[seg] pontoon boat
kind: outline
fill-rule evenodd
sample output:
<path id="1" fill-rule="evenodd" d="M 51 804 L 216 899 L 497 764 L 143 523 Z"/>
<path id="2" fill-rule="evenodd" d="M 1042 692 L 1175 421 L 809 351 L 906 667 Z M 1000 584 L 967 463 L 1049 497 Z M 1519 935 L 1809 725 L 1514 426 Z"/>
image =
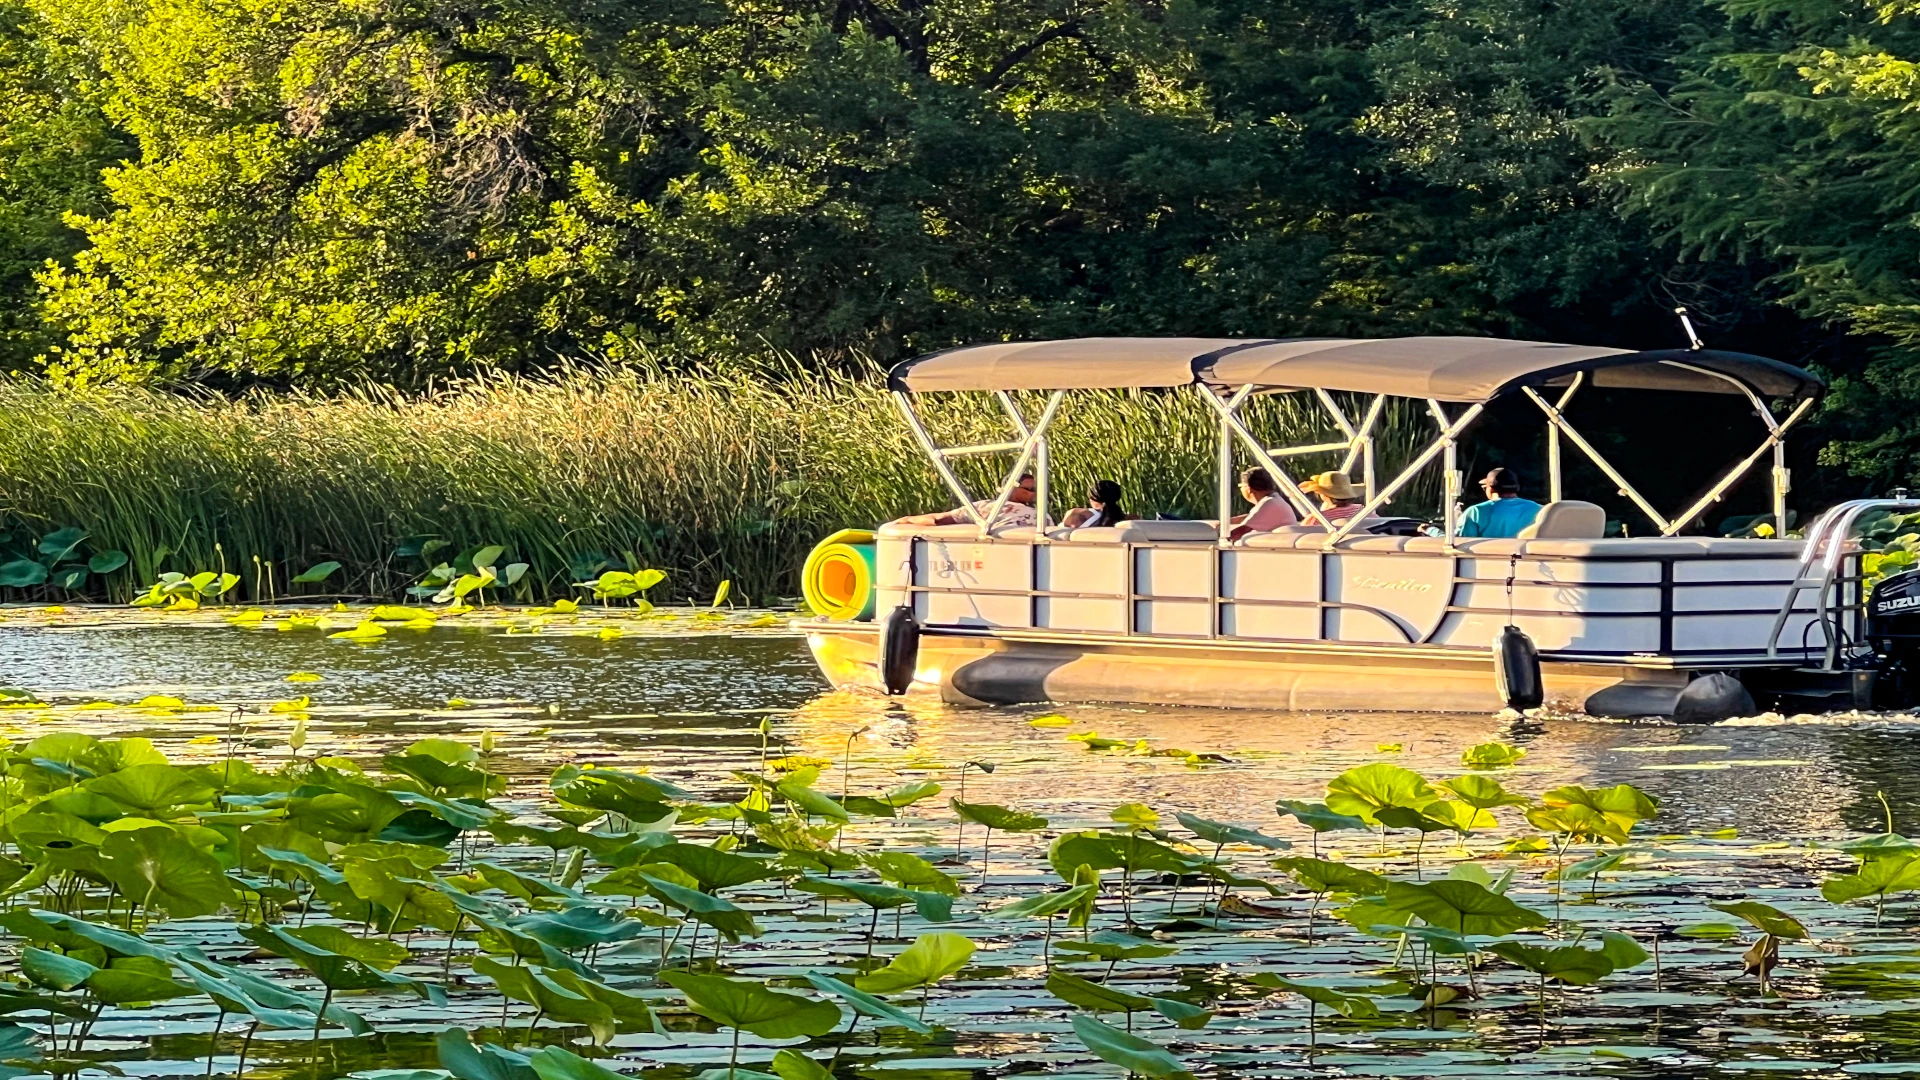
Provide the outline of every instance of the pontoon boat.
<path id="1" fill-rule="evenodd" d="M 1787 522 L 1786 434 L 1812 409 L 1824 387 L 1809 371 L 1758 356 L 1702 348 L 1647 351 L 1464 337 L 1382 339 L 1084 339 L 970 346 L 909 360 L 892 370 L 889 384 L 907 425 L 970 520 L 946 526 L 886 525 L 827 538 L 809 561 L 805 577 L 812 616 L 799 622 L 824 673 L 836 686 L 939 693 L 952 702 L 1110 701 L 1272 709 L 1491 712 L 1513 703 L 1512 683 L 1496 680 L 1496 640 L 1512 626 L 1531 643 L 1548 705 L 1594 715 L 1712 720 L 1778 702 L 1811 709 L 1872 704 L 1875 675 L 1893 661 L 1870 643 L 1856 529 L 1866 515 L 1920 510 L 1920 503 L 1866 499 L 1834 507 L 1798 537 L 1730 538 L 1680 535 L 1745 476 L 1770 458 L 1772 522 Z M 1023 473 L 1034 473 L 1039 521 L 1050 521 L 1048 436 L 1066 393 L 1095 388 L 1187 393 L 1218 422 L 1218 516 L 1212 520 L 1132 520 L 1112 528 L 991 528 Z M 1564 409 L 1584 386 L 1745 396 L 1764 430 L 1758 444 L 1690 506 L 1664 515 L 1567 421 Z M 1549 501 L 1520 539 L 1477 539 L 1458 536 L 1458 443 L 1493 401 L 1518 396 L 1534 403 L 1546 422 Z M 1255 394 L 1298 392 L 1315 397 L 1340 435 L 1333 443 L 1271 448 L 1251 430 L 1242 409 Z M 942 447 L 915 406 L 919 394 L 993 394 L 1011 425 L 1005 442 Z M 1296 505 L 1301 525 L 1229 541 L 1236 449 L 1269 472 Z M 1562 440 L 1590 459 L 1654 526 L 1653 535 L 1608 538 L 1601 506 L 1562 497 Z M 1366 496 L 1359 516 L 1331 521 L 1300 491 L 1284 462 L 1310 452 L 1334 456 Z M 1376 478 L 1376 430 L 1387 401 L 1408 397 L 1431 415 L 1436 435 L 1395 477 Z M 1439 469 L 1441 507 L 1429 535 L 1379 535 L 1384 509 L 1426 469 Z M 952 466 L 956 458 L 1003 454 L 1011 462 L 984 512 Z"/>

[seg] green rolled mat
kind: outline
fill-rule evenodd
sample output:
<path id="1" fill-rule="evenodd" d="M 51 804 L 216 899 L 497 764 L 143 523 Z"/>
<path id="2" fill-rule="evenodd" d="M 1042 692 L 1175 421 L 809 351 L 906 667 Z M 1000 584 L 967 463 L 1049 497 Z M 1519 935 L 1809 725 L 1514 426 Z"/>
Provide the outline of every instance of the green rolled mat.
<path id="1" fill-rule="evenodd" d="M 802 581 L 804 598 L 815 612 L 837 621 L 871 618 L 874 612 L 875 552 L 872 531 L 848 528 L 827 537 L 814 548 L 805 562 Z"/>

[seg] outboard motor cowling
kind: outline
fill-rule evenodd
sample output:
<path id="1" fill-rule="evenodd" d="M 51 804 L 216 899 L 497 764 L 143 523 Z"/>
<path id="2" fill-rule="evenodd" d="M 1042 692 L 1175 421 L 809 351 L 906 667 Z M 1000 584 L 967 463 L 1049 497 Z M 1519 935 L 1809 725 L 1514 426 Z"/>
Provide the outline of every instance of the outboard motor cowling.
<path id="1" fill-rule="evenodd" d="M 1867 607 L 1866 635 L 1876 655 L 1878 670 L 1874 677 L 1873 704 L 1881 708 L 1908 708 L 1920 701 L 1920 570 L 1908 570 L 1884 578 L 1874 586 Z"/>

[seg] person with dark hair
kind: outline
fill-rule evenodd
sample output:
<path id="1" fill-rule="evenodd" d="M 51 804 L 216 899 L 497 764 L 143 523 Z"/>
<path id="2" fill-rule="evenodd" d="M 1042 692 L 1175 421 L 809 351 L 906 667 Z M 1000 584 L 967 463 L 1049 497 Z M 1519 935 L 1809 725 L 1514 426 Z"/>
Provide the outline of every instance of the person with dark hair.
<path id="1" fill-rule="evenodd" d="M 1520 484 L 1514 471 L 1496 466 L 1479 482 L 1487 499 L 1467 509 L 1458 524 L 1457 535 L 1461 537 L 1514 538 L 1533 522 L 1541 509 L 1541 504 L 1519 496 Z"/>
<path id="2" fill-rule="evenodd" d="M 989 528 L 1030 527 L 1035 526 L 1037 514 L 1034 505 L 1036 497 L 1036 481 L 1032 473 L 1022 474 L 996 518 L 988 522 Z M 938 526 L 971 523 L 973 519 L 963 508 L 943 513 L 912 515 L 898 519 L 899 524 L 926 526 Z M 983 517 L 992 510 L 994 499 L 982 499 L 972 504 L 976 512 Z"/>
<path id="3" fill-rule="evenodd" d="M 1122 491 L 1117 482 L 1109 479 L 1095 481 L 1088 493 L 1088 506 L 1071 510 L 1063 518 L 1062 525 L 1067 528 L 1098 527 L 1111 527 L 1131 519 L 1121 505 Z"/>
<path id="4" fill-rule="evenodd" d="M 1241 476 L 1241 495 L 1252 507 L 1248 513 L 1236 516 L 1229 521 L 1232 527 L 1228 535 L 1229 541 L 1237 541 L 1252 533 L 1270 532 L 1276 529 L 1297 524 L 1298 519 L 1293 510 L 1279 494 L 1277 486 L 1265 468 L 1255 467 L 1246 470 Z"/>

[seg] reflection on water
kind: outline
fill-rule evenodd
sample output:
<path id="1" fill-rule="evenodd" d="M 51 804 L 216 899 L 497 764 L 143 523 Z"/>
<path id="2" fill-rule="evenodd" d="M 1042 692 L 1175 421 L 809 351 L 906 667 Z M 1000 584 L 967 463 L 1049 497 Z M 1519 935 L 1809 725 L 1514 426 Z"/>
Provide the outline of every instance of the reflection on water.
<path id="1" fill-rule="evenodd" d="M 530 725 L 556 754 L 573 757 L 648 749 L 718 771 L 714 753 L 757 753 L 759 717 L 779 713 L 774 739 L 799 752 L 842 759 L 850 733 L 856 776 L 982 759 L 1000 766 L 992 775 L 972 774 L 983 798 L 1049 807 L 1054 813 L 1098 812 L 1118 801 L 1163 803 L 1222 818 L 1269 821 L 1273 799 L 1318 797 L 1326 780 L 1353 765 L 1387 757 L 1437 778 L 1457 770 L 1461 747 L 1497 738 L 1529 749 L 1516 783 L 1535 789 L 1566 783 L 1633 783 L 1663 799 L 1668 819 L 1699 828 L 1739 825 L 1746 834 L 1776 838 L 1826 836 L 1871 828 L 1883 816 L 1876 792 L 1920 814 L 1920 723 L 1681 726 L 1366 713 L 1324 715 L 1131 706 L 1001 709 L 959 708 L 916 697 L 904 701 L 828 691 L 797 638 L 783 634 L 600 638 L 446 630 L 392 635 L 369 646 L 326 640 L 319 632 L 273 633 L 202 627 L 68 630 L 0 628 L 0 684 L 21 684 L 54 701 L 125 700 L 163 691 L 195 704 L 266 703 L 301 693 L 314 697 L 316 725 L 375 739 L 384 734 L 411 739 L 434 727 L 456 732 L 477 724 L 524 736 Z M 1064 711 L 1081 731 L 1228 756 L 1232 763 L 1191 769 L 1169 758 L 1087 752 L 1058 729 L 1028 727 L 1027 717 Z M 284 677 L 295 670 L 320 674 L 324 681 L 292 686 Z M 444 710 L 448 698 L 486 704 L 484 710 Z M 202 725 L 168 726 L 160 734 L 199 734 Z M 1388 742 L 1404 748 L 1389 756 L 1375 748 Z"/>
<path id="2" fill-rule="evenodd" d="M 1305 842 L 1305 833 L 1272 813 L 1275 798 L 1319 799 L 1328 780 L 1353 765 L 1390 759 L 1437 779 L 1459 774 L 1462 748 L 1496 738 L 1526 747 L 1527 758 L 1500 778 L 1514 791 L 1632 782 L 1663 801 L 1650 833 L 1683 834 L 1608 882 L 1604 905 L 1569 904 L 1573 919 L 1665 940 L 1661 982 L 1644 973 L 1556 996 L 1550 1038 L 1530 1026 L 1531 984 L 1510 971 L 1483 974 L 1485 998 L 1426 1015 L 1320 1032 L 1317 1060 L 1307 1053 L 1303 1009 L 1287 1004 L 1236 1005 L 1204 1032 L 1180 1034 L 1184 1049 L 1213 1076 L 1370 1075 L 1733 1075 L 1765 1070 L 1840 1077 L 1920 1059 L 1920 963 L 1902 907 L 1875 931 L 1869 911 L 1824 904 L 1817 884 L 1848 861 L 1803 845 L 1882 828 L 1881 791 L 1891 801 L 1898 831 L 1920 832 L 1920 723 L 1868 719 L 1842 724 L 1732 723 L 1708 727 L 1379 714 L 1328 715 L 1109 706 L 985 710 L 828 692 L 795 636 L 595 637 L 437 630 L 357 646 L 309 633 L 246 632 L 223 627 L 70 630 L 0 627 L 0 683 L 29 686 L 57 708 L 0 712 L 0 729 L 15 739 L 59 727 L 149 734 L 182 760 L 220 751 L 201 736 L 239 737 L 256 757 L 284 755 L 285 718 L 260 711 L 267 702 L 310 693 L 314 723 L 308 752 L 366 758 L 421 735 L 497 733 L 523 799 L 562 760 L 644 765 L 684 782 L 729 794 L 728 769 L 757 766 L 762 718 L 772 717 L 771 752 L 829 758 L 820 787 L 869 793 L 929 775 L 957 795 L 965 761 L 994 766 L 964 773 L 968 801 L 1003 803 L 1050 817 L 1054 828 L 1108 824 L 1108 810 L 1127 801 L 1252 825 Z M 950 1040 L 861 1074 L 907 1078 L 985 1075 L 1045 1075 L 1064 1051 L 1060 1007 L 1039 989 L 1039 938 L 1015 936 L 990 960 L 1008 975 L 964 984 L 934 1006 Z M 1274 930 L 1184 937 L 1185 953 L 1145 977 L 1163 993 L 1257 970 L 1365 980 L 1385 969 L 1391 947 L 1308 945 L 1297 930 L 1304 897 L 1273 899 L 1292 914 Z M 1765 899 L 1806 918 L 1823 946 L 1790 945 L 1778 1000 L 1732 986 L 1740 945 L 1673 937 L 1676 928 L 1719 917 L 1706 903 L 1739 898 Z M 734 960 L 745 974 L 781 975 L 855 957 L 862 919 L 843 927 L 809 924 L 740 948 Z M 692 1075 L 723 1037 L 622 1036 L 619 1052 L 665 1079 Z M 859 827 L 909 850 L 953 853 L 956 833 L 942 796 L 901 821 Z M 989 901 L 1047 877 L 1040 862 L 1049 834 L 996 838 Z M 431 1052 L 403 1032 L 381 1036 L 382 1066 L 431 1066 Z M 130 1060 L 205 1053 L 184 1034 L 126 1053 Z M 1145 747 L 1091 753 L 1065 735 L 1088 730 Z M 1535 863 L 1515 889 L 1523 904 L 1554 903 Z M 203 707 L 161 711 L 124 707 L 157 692 Z M 908 1053 L 887 1038 L 856 1041 L 855 1059 Z M 1354 860 L 1379 858 L 1371 840 L 1349 835 L 1338 844 Z M 1410 845 L 1397 841 L 1382 869 L 1406 876 Z M 1035 728 L 1025 721 L 1057 710 L 1073 726 Z M 1193 767 L 1174 748 L 1226 758 Z M 1277 876 L 1248 853 L 1241 872 Z M 75 709 L 94 698 L 119 703 L 117 709 Z M 1510 812 L 1500 840 L 1526 829 Z M 321 682 L 287 683 L 294 671 L 318 673 Z M 965 839 L 967 859 L 977 859 L 978 832 Z M 976 922 L 968 933 L 1007 933 Z M 1451 845 L 1435 836 L 1428 857 Z"/>

